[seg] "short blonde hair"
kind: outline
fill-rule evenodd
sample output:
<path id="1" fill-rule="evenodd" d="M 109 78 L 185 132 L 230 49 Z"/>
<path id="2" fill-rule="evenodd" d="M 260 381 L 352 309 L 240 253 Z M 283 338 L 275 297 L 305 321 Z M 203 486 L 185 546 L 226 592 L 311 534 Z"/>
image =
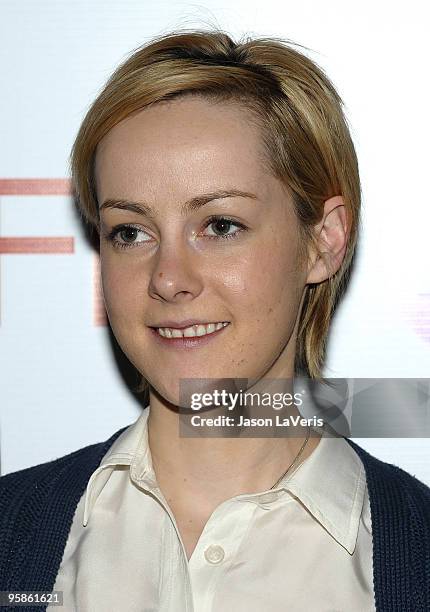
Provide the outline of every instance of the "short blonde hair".
<path id="1" fill-rule="evenodd" d="M 94 172 L 95 158 L 98 144 L 111 128 L 130 115 L 152 104 L 184 95 L 199 95 L 218 100 L 236 101 L 252 110 L 259 120 L 271 171 L 285 186 L 292 197 L 305 249 L 311 242 L 318 251 L 312 229 L 322 219 L 324 200 L 336 195 L 343 196 L 348 222 L 348 244 L 341 268 L 322 283 L 306 286 L 298 330 L 295 369 L 313 378 L 320 378 L 330 321 L 335 308 L 346 286 L 356 245 L 360 220 L 361 191 L 357 158 L 343 109 L 343 103 L 333 84 L 318 65 L 302 53 L 293 48 L 291 43 L 277 38 L 249 38 L 237 43 L 227 34 L 219 30 L 173 32 L 156 38 L 136 50 L 114 72 L 86 114 L 74 143 L 71 155 L 72 180 L 79 208 L 84 219 L 95 229 L 99 230 L 99 213 Z"/>

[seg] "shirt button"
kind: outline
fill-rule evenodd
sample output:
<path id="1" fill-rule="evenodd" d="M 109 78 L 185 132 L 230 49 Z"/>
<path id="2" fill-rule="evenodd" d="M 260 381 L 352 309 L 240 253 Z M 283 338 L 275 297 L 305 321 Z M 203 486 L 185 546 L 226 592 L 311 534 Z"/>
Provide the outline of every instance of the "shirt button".
<path id="1" fill-rule="evenodd" d="M 207 561 L 212 564 L 218 564 L 222 562 L 224 558 L 225 554 L 224 550 L 221 546 L 217 545 L 211 545 L 205 550 L 204 555 Z"/>

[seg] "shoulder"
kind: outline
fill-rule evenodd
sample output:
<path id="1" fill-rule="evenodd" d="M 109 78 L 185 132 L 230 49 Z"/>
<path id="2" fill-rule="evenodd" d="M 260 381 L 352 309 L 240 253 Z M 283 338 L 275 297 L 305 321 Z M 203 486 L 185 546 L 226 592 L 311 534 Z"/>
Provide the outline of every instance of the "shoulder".
<path id="1" fill-rule="evenodd" d="M 37 492 L 40 494 L 44 490 L 52 489 L 58 483 L 69 477 L 71 472 L 75 475 L 74 480 L 76 481 L 90 475 L 96 468 L 104 455 L 115 440 L 125 428 L 114 433 L 107 441 L 92 444 L 50 461 L 4 475 L 0 479 L 0 508 L 9 503 L 11 497 Z"/>
<path id="2" fill-rule="evenodd" d="M 430 487 L 400 467 L 377 458 L 348 438 L 347 441 L 353 449 L 357 452 L 363 463 L 365 469 L 370 498 L 376 510 L 381 503 L 389 503 L 398 507 L 409 506 L 409 508 L 419 510 L 430 524 Z"/>
<path id="3" fill-rule="evenodd" d="M 51 461 L 5 475 L 0 480 L 0 581 L 4 590 L 52 590 L 76 508 L 91 475 L 98 466 L 101 460 L 115 440 L 125 428 L 116 432 L 107 441 L 90 445 Z M 10 589 L 11 584 L 20 588 Z"/>
<path id="4" fill-rule="evenodd" d="M 430 533 L 430 488 L 414 476 L 397 466 L 376 458 L 357 444 L 348 439 L 346 440 L 357 453 L 363 462 L 366 475 L 371 514 L 373 550 L 373 569 L 376 606 L 378 610 L 430 610 L 430 559 L 429 555 Z"/>

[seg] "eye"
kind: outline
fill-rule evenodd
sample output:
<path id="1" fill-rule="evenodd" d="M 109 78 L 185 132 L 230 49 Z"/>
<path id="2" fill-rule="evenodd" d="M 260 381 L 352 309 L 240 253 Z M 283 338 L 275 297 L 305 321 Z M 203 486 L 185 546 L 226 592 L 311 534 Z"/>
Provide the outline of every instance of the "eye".
<path id="1" fill-rule="evenodd" d="M 136 247 L 150 241 L 150 239 L 143 239 L 144 235 L 149 236 L 146 232 L 138 226 L 131 224 L 122 224 L 116 226 L 104 236 L 108 241 L 112 243 L 115 248 L 127 249 Z M 214 234 L 208 234 L 207 237 L 212 240 L 218 240 L 233 239 L 237 238 L 240 234 L 248 229 L 246 226 L 239 222 L 224 216 L 212 216 L 205 222 L 204 229 L 212 225 L 216 227 Z M 226 233 L 234 224 L 239 229 L 231 233 Z"/>
<path id="2" fill-rule="evenodd" d="M 205 222 L 205 228 L 206 228 L 212 225 L 216 227 L 215 234 L 209 235 L 209 238 L 214 239 L 230 239 L 237 238 L 240 233 L 247 230 L 247 229 L 243 224 L 233 220 L 233 219 L 223 216 L 212 216 Z M 235 225 L 240 228 L 240 229 L 232 233 L 225 233 L 231 225 Z"/>
<path id="3" fill-rule="evenodd" d="M 142 239 L 138 240 L 139 234 L 147 234 L 140 227 L 130 224 L 122 224 L 114 227 L 105 237 L 108 241 L 112 242 L 115 247 L 122 248 L 132 248 L 136 245 L 150 241 Z"/>

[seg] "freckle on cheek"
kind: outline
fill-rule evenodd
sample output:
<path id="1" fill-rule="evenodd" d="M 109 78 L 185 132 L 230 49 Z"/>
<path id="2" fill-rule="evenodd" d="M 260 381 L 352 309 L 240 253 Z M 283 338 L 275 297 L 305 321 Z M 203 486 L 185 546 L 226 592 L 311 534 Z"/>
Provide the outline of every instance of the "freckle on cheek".
<path id="1" fill-rule="evenodd" d="M 163 274 L 161 271 L 159 274 L 160 279 L 161 278 Z"/>

